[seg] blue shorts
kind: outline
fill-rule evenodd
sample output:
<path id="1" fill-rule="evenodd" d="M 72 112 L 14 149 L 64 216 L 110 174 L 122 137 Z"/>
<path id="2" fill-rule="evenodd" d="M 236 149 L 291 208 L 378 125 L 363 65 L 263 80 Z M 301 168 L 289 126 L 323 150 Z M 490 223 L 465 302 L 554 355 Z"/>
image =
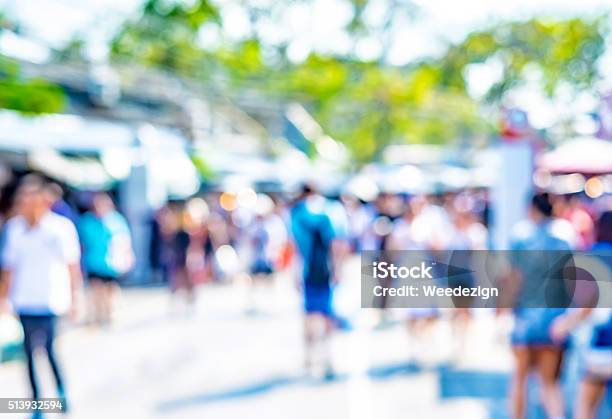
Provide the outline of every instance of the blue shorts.
<path id="1" fill-rule="evenodd" d="M 252 265 L 250 269 L 251 274 L 256 275 L 260 274 L 265 275 L 269 275 L 273 273 L 274 271 L 272 264 L 272 263 L 269 262 L 261 259 L 257 259 Z"/>
<path id="2" fill-rule="evenodd" d="M 520 308 L 515 310 L 515 323 L 511 338 L 512 344 L 516 346 L 551 346 L 564 347 L 567 342 L 557 342 L 552 339 L 550 331 L 552 325 L 556 318 L 564 313 L 566 309 L 560 308 Z"/>
<path id="3" fill-rule="evenodd" d="M 304 304 L 306 313 L 319 313 L 328 316 L 332 316 L 332 292 L 331 287 L 315 287 L 306 285 L 304 288 Z"/>

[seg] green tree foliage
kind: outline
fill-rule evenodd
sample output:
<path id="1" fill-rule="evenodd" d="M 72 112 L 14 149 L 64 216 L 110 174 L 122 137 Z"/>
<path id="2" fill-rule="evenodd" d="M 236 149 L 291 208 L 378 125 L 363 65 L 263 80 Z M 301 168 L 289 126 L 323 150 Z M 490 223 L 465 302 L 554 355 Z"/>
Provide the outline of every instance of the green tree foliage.
<path id="1" fill-rule="evenodd" d="M 0 108 L 10 109 L 22 112 L 28 114 L 53 113 L 60 112 L 64 106 L 64 96 L 63 92 L 59 87 L 42 80 L 30 80 L 25 82 L 21 82 L 16 80 L 4 80 L 0 79 Z"/>
<path id="2" fill-rule="evenodd" d="M 224 95 L 238 97 L 245 92 L 256 92 L 263 102 L 274 101 L 278 103 L 298 101 L 305 105 L 331 136 L 345 143 L 358 162 L 365 162 L 377 157 L 386 145 L 393 143 L 446 143 L 492 132 L 495 124 L 482 118 L 482 102 L 468 94 L 467 70 L 471 65 L 496 60 L 502 65 L 502 77 L 486 91 L 484 104 L 499 105 L 512 90 L 523 85 L 533 70 L 539 70 L 542 90 L 553 99 L 561 85 L 569 85 L 578 90 L 590 87 L 598 79 L 597 62 L 604 50 L 605 19 L 532 20 L 499 24 L 470 34 L 460 43 L 448 46 L 445 53 L 438 57 L 400 67 L 387 66 L 384 58 L 399 15 L 410 16 L 419 11 L 407 0 L 387 0 L 389 12 L 376 28 L 365 23 L 363 16 L 370 0 L 350 0 L 353 10 L 353 18 L 344 29 L 354 42 L 366 35 L 378 37 L 384 47 L 379 61 L 361 62 L 352 51 L 344 56 L 326 55 L 314 52 L 302 63 L 292 63 L 286 56 L 287 44 L 269 45 L 261 40 L 256 29 L 260 20 L 283 16 L 277 9 L 310 0 L 278 2 L 268 9 L 255 6 L 249 0 L 237 0 L 233 3 L 245 8 L 251 24 L 246 39 L 230 42 L 225 38 L 221 11 L 212 0 L 197 0 L 188 6 L 181 2 L 166 0 L 147 0 L 140 16 L 125 23 L 113 41 L 112 49 L 115 59 L 129 59 L 145 65 L 161 67 L 179 74 L 199 79 Z M 217 45 L 204 45 L 198 37 L 204 25 L 215 25 L 223 38 Z"/>
<path id="3" fill-rule="evenodd" d="M 177 72 L 184 75 L 190 75 L 199 70 L 204 58 L 208 56 L 206 49 L 198 44 L 198 30 L 205 23 L 219 23 L 219 11 L 207 0 L 199 0 L 190 6 L 182 2 L 174 2 L 162 0 L 147 0 L 144 5 L 140 16 L 135 20 L 126 22 L 112 42 L 112 52 L 115 58 L 129 57 L 140 63 L 151 66 L 160 66 Z"/>
<path id="4" fill-rule="evenodd" d="M 443 84 L 464 89 L 465 85 L 463 74 L 466 67 L 471 64 L 484 62 L 492 58 L 497 60 L 502 66 L 503 70 L 501 79 L 491 87 L 487 94 L 487 99 L 494 102 L 499 101 L 510 91 L 525 82 L 528 70 L 537 70 L 541 75 L 542 88 L 548 96 L 554 97 L 559 86 L 564 83 L 577 89 L 589 88 L 598 79 L 597 62 L 605 48 L 606 19 L 602 18 L 591 20 L 575 18 L 566 20 L 551 20 L 533 19 L 523 22 L 515 22 L 498 25 L 487 30 L 471 33 L 462 43 L 450 47 L 445 55 L 433 63 L 444 70 Z"/>
<path id="5" fill-rule="evenodd" d="M 86 46 L 86 42 L 82 36 L 76 34 L 63 48 L 54 51 L 53 55 L 53 59 L 58 62 L 71 63 L 81 63 L 87 61 L 87 57 L 85 51 Z"/>
<path id="6" fill-rule="evenodd" d="M 58 112 L 62 110 L 64 105 L 64 94 L 61 88 L 43 80 L 35 79 L 23 80 L 20 76 L 18 64 L 12 60 L 4 56 L 0 55 L 0 108 L 10 109 L 22 112 L 27 114 L 50 113 Z M 14 26 L 9 19 L 0 13 L 0 34 L 3 30 L 10 29 Z"/>
<path id="7" fill-rule="evenodd" d="M 420 66 L 411 70 L 395 69 L 382 69 L 375 65 L 370 65 L 358 72 L 351 82 L 332 98 L 314 107 L 316 115 L 334 138 L 342 140 L 349 148 L 358 162 L 366 162 L 376 156 L 390 143 L 448 143 L 462 136 L 486 131 L 487 127 L 479 117 L 477 104 L 465 94 L 439 88 L 439 70 L 430 66 Z"/>

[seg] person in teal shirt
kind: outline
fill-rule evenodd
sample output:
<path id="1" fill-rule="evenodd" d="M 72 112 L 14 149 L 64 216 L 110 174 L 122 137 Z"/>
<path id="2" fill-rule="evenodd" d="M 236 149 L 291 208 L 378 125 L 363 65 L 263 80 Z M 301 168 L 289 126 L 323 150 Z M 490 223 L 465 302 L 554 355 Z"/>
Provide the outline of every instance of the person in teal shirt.
<path id="1" fill-rule="evenodd" d="M 83 249 L 83 257 L 84 267 L 89 279 L 92 302 L 92 321 L 101 324 L 106 324 L 111 321 L 113 301 L 118 279 L 130 270 L 133 264 L 133 254 L 129 227 L 127 221 L 116 209 L 110 197 L 105 193 L 96 193 L 92 200 L 91 210 L 83 215 L 78 224 L 79 235 Z"/>

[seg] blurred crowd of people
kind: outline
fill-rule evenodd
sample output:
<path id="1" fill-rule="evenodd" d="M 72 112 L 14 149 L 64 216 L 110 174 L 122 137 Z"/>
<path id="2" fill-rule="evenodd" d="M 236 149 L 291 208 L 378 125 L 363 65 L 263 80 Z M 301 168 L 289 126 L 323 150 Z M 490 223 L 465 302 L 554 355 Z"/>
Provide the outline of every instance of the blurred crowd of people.
<path id="1" fill-rule="evenodd" d="M 180 287 L 187 277 L 186 288 L 191 293 L 194 276 L 175 268 L 189 266 L 190 254 L 196 255 L 192 266 L 208 266 L 201 260 L 209 260 L 209 268 L 205 275 L 211 278 L 246 276 L 251 285 L 293 265 L 293 258 L 301 268 L 294 274 L 299 277 L 304 301 L 305 321 L 306 369 L 333 376 L 329 345 L 331 334 L 339 320 L 333 308 L 333 288 L 340 279 L 341 265 L 346 258 L 363 250 L 483 250 L 491 248 L 489 232 L 489 201 L 486 190 L 469 190 L 451 193 L 417 196 L 381 192 L 373 202 L 363 202 L 351 195 L 323 196 L 312 185 L 305 185 L 296 197 L 291 198 L 253 193 L 252 204 L 240 208 L 238 195 L 223 193 L 195 199 L 182 206 L 163 208 L 158 216 L 165 246 L 161 254 L 175 255 L 165 260 L 164 271 L 169 273 L 173 288 Z M 525 414 L 528 375 L 535 371 L 540 378 L 542 405 L 550 418 L 563 418 L 565 409 L 560 387 L 561 369 L 570 331 L 581 321 L 590 318 L 593 337 L 586 352 L 585 374 L 576 408 L 576 418 L 593 418 L 606 385 L 612 377 L 612 310 L 606 309 L 522 308 L 519 300 L 513 312 L 515 323 L 511 341 L 516 361 L 516 368 L 510 395 L 512 418 L 524 418 Z M 562 196 L 540 193 L 533 196 L 526 220 L 515 226 L 510 250 L 612 250 L 612 214 L 609 201 L 594 202 L 579 195 Z M 409 324 L 434 322 L 440 313 L 434 308 L 407 310 Z M 456 308 L 454 315 L 462 322 L 469 321 L 470 309 Z M 518 268 L 514 280 L 518 283 L 519 275 L 541 278 L 541 272 L 522 271 Z"/>
<path id="2" fill-rule="evenodd" d="M 334 308 L 334 287 L 341 279 L 342 263 L 363 250 L 489 250 L 490 200 L 486 188 L 417 196 L 382 192 L 370 203 L 347 193 L 321 194 L 314 185 L 305 184 L 295 194 L 265 193 L 248 188 L 234 192 L 211 191 L 186 200 L 169 202 L 152 215 L 150 257 L 152 280 L 166 283 L 173 295 L 180 295 L 188 312 L 195 310 L 197 284 L 208 282 L 238 281 L 251 290 L 244 310 L 250 314 L 259 311 L 257 293 L 264 292 L 279 272 L 294 277 L 303 295 L 305 358 L 307 371 L 334 376 L 329 347 L 331 335 L 340 322 Z M 76 308 L 82 275 L 88 287 L 87 321 L 107 325 L 112 319 L 113 296 L 118 283 L 134 265 L 129 225 L 107 192 L 88 193 L 87 206 L 79 210 L 67 203 L 60 185 L 37 175 L 27 175 L 21 181 L 5 211 L 3 234 L 3 275 L 0 300 L 6 310 L 8 295 L 22 323 L 33 398 L 39 394 L 32 355 L 37 344 L 44 346 L 56 378 L 60 398 L 65 396 L 63 381 L 53 350 L 56 318 Z M 575 417 L 590 419 L 607 383 L 612 377 L 612 311 L 604 309 L 574 311 L 551 309 L 516 309 L 512 343 L 517 363 L 511 396 L 513 418 L 524 417 L 527 374 L 535 368 L 542 381 L 542 403 L 550 418 L 563 418 L 564 407 L 559 388 L 560 369 L 568 335 L 584 319 L 595 318 L 591 348 L 595 362 L 588 365 Z M 528 219 L 516 226 L 511 250 L 580 249 L 612 249 L 612 208 L 610 200 L 591 201 L 581 195 L 557 196 L 541 193 L 533 196 Z M 412 310 L 408 321 L 434 321 L 439 314 L 435 309 Z M 470 309 L 457 309 L 457 316 L 469 322 Z"/>

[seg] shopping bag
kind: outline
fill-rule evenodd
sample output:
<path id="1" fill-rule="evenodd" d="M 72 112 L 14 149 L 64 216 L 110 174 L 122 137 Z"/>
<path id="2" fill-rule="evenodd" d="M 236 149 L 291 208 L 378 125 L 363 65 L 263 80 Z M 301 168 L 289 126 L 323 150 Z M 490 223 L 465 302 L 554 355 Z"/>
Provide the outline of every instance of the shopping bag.
<path id="1" fill-rule="evenodd" d="M 7 314 L 0 314 L 0 362 L 11 359 L 21 346 L 23 339 L 23 331 L 20 323 L 14 316 Z"/>

